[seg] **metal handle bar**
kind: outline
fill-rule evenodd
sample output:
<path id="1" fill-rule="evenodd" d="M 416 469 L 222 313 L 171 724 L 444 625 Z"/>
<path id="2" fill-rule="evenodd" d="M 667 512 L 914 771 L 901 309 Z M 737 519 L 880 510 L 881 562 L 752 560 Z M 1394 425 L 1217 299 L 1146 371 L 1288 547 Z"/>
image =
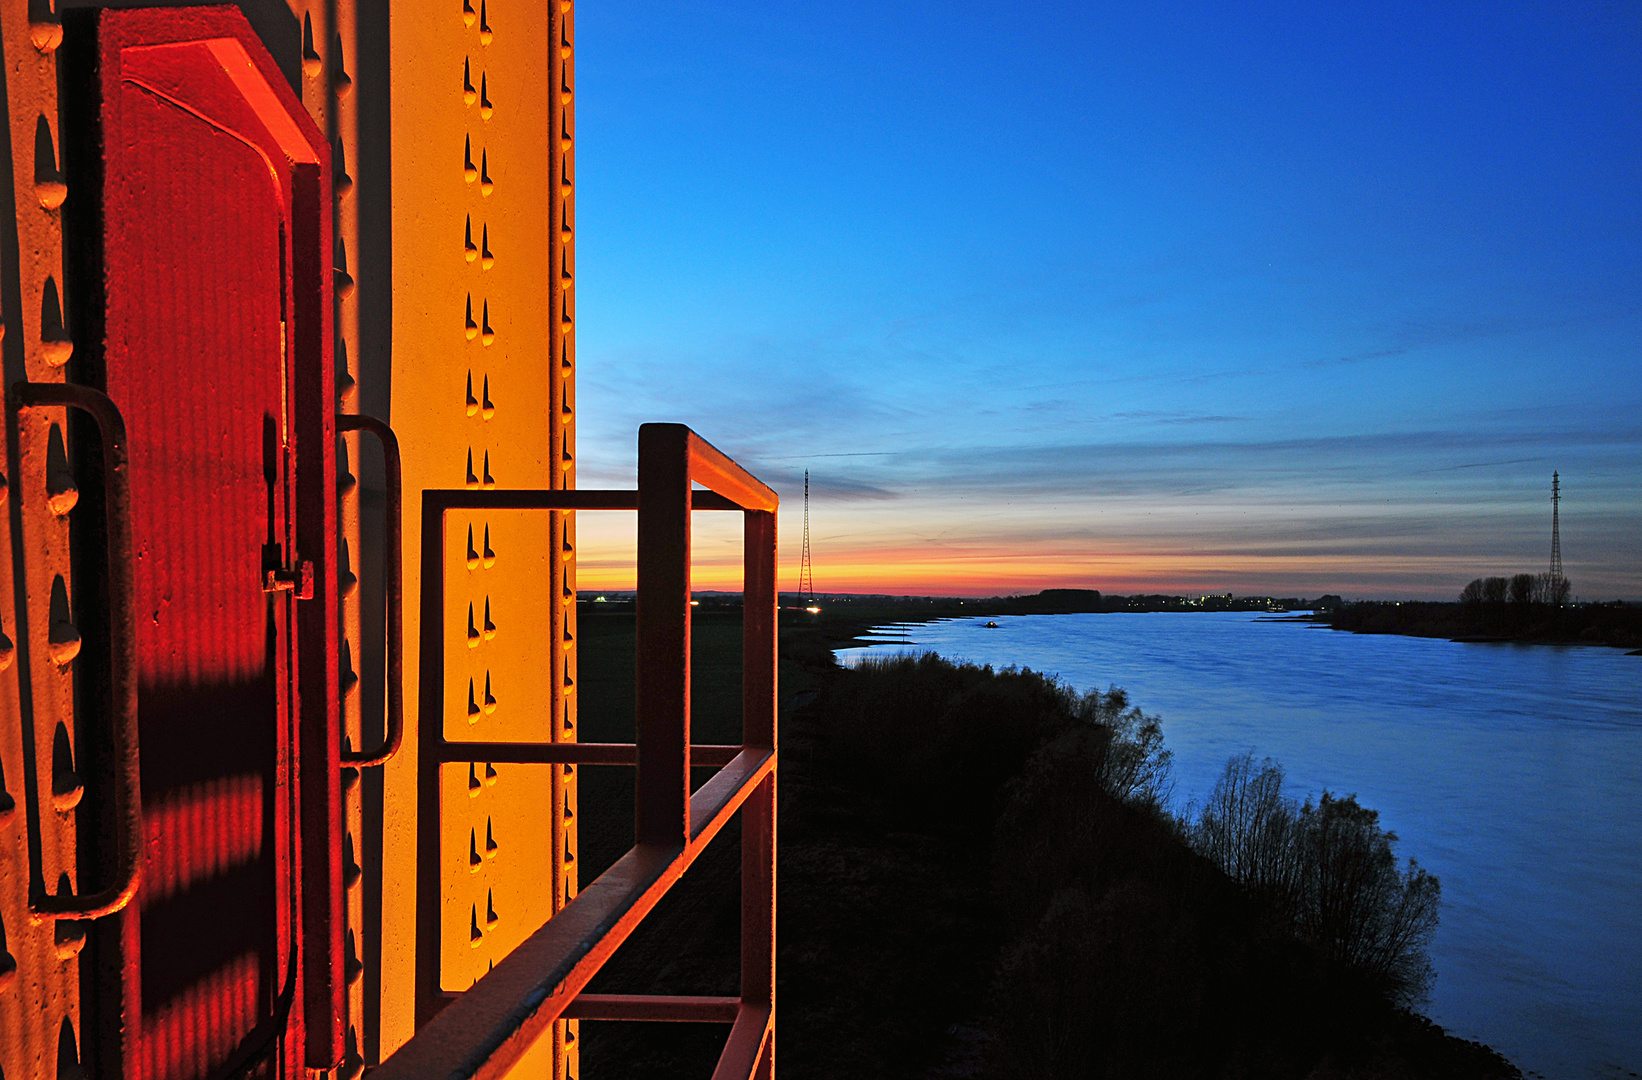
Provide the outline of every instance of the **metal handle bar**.
<path id="1" fill-rule="evenodd" d="M 104 467 L 110 667 L 111 741 L 118 758 L 114 778 L 116 814 L 116 870 L 113 882 L 96 892 L 76 896 L 45 893 L 42 878 L 38 893 L 31 882 L 30 913 L 47 918 L 96 919 L 125 909 L 137 893 L 141 878 L 143 832 L 138 743 L 136 661 L 134 620 L 135 590 L 131 551 L 131 514 L 126 425 L 117 407 L 106 395 L 88 387 L 72 384 L 17 382 L 12 388 L 15 409 L 49 406 L 74 407 L 88 414 L 100 430 Z"/>
<path id="2" fill-rule="evenodd" d="M 343 751 L 341 762 L 344 767 L 360 768 L 384 765 L 399 750 L 403 734 L 403 675 L 402 484 L 401 462 L 397 438 L 389 426 L 376 418 L 364 415 L 338 414 L 337 423 L 338 432 L 361 431 L 374 435 L 381 442 L 386 470 L 386 515 L 387 519 L 384 588 L 387 612 L 386 643 L 387 689 L 385 742 L 375 753 Z"/>

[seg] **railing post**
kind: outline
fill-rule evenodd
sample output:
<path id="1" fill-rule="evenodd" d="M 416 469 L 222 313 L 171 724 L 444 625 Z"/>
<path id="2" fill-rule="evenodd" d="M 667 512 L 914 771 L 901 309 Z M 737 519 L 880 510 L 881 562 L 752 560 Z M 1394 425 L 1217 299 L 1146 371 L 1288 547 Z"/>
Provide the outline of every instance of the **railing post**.
<path id="1" fill-rule="evenodd" d="M 757 1058 L 754 1077 L 773 1076 L 774 1052 L 776 895 L 776 809 L 777 775 L 773 770 L 742 807 L 741 898 L 741 997 L 744 1008 L 757 1008 L 768 1016 L 769 1029 Z M 774 512 L 749 511 L 744 514 L 743 649 L 743 744 L 777 748 L 778 669 L 777 518 Z"/>
<path id="2" fill-rule="evenodd" d="M 636 709 L 637 717 L 636 842 L 676 846 L 688 843 L 690 779 L 690 524 L 691 494 L 689 429 L 678 424 L 646 424 L 640 426 L 638 458 L 637 631 Z"/>
<path id="3" fill-rule="evenodd" d="M 777 695 L 777 588 L 776 573 L 777 553 L 776 516 L 773 512 L 748 510 L 744 513 L 743 650 L 743 745 L 775 747 Z"/>
<path id="4" fill-rule="evenodd" d="M 440 771 L 444 738 L 444 664 L 446 520 L 447 501 L 441 492 L 424 491 L 422 500 L 419 689 L 415 768 L 417 799 L 416 887 L 415 891 L 414 1014 L 417 1029 L 430 1022 L 442 1007 L 441 820 Z"/>
<path id="5" fill-rule="evenodd" d="M 778 773 L 772 771 L 742 805 L 741 868 L 741 995 L 742 1008 L 757 1010 L 767 1017 L 765 1044 L 756 1056 L 760 1064 L 752 1075 L 765 1078 L 772 1073 L 774 1056 L 776 913 L 776 800 Z"/>

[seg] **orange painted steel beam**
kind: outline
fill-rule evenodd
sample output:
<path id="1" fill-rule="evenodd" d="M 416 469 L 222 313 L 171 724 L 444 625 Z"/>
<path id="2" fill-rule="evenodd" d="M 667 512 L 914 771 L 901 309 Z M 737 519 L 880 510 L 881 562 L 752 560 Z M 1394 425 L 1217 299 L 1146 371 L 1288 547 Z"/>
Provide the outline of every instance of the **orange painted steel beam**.
<path id="1" fill-rule="evenodd" d="M 430 992 L 420 976 L 431 965 L 435 994 L 466 990 L 577 892 L 576 779 L 573 766 L 500 768 L 464 796 L 434 801 L 437 835 L 423 827 L 419 772 L 427 713 L 442 703 L 422 697 L 425 632 L 443 635 L 443 718 L 451 738 L 569 742 L 576 740 L 575 517 L 561 501 L 535 516 L 483 501 L 449 520 L 443 625 L 424 625 L 419 493 L 430 489 L 575 488 L 574 7 L 572 0 L 395 0 L 387 4 L 290 0 L 312 8 L 316 34 L 323 14 L 351 7 L 357 27 L 352 51 L 358 124 L 371 129 L 355 157 L 359 214 L 358 290 L 348 317 L 360 340 L 358 408 L 389 418 L 404 444 L 405 505 L 405 748 L 382 769 L 381 870 L 366 863 L 366 886 L 380 883 L 389 897 L 367 935 L 380 941 L 380 967 L 366 959 L 365 983 L 381 1000 L 377 1047 L 384 1057 L 413 1035 Z M 519 1073 L 544 1080 L 576 1075 L 573 1031 L 562 1029 L 539 1043 Z M 437 891 L 417 905 L 393 901 L 392 886 L 418 876 L 429 839 L 440 854 Z M 475 870 L 466 859 L 471 834 L 483 841 L 492 824 L 501 841 Z M 379 697 L 379 654 L 367 653 L 357 676 Z M 479 559 L 464 572 L 458 534 L 471 526 Z M 423 936 L 422 910 L 442 907 L 437 937 Z M 465 609 L 472 605 L 483 634 L 463 639 Z M 331 67 L 324 40 L 317 40 L 314 64 Z M 372 775 L 358 790 L 374 795 Z"/>
<path id="2" fill-rule="evenodd" d="M 637 743 L 532 743 L 510 742 L 445 742 L 432 752 L 442 764 L 480 762 L 503 764 L 635 765 L 637 761 Z M 692 767 L 723 767 L 749 747 L 741 745 L 711 744 L 691 744 Z"/>
<path id="3" fill-rule="evenodd" d="M 639 500 L 637 554 L 636 649 L 637 762 L 635 843 L 668 845 L 685 841 L 690 833 L 690 673 L 691 432 L 681 425 L 648 424 L 640 426 L 638 454 Z"/>
<path id="4" fill-rule="evenodd" d="M 424 492 L 424 515 L 454 510 L 618 510 L 635 511 L 639 509 L 639 494 L 636 490 L 618 489 L 496 489 L 482 490 L 460 489 L 429 489 Z M 691 495 L 691 509 L 698 511 L 743 511 L 745 507 L 714 491 L 695 490 Z"/>
<path id="5" fill-rule="evenodd" d="M 773 1014 L 769 1009 L 743 1004 L 739 1012 L 718 1063 L 712 1075 L 714 1080 L 752 1080 L 756 1077 L 767 1078 L 773 1076 Z"/>
<path id="6" fill-rule="evenodd" d="M 690 575 L 692 483 L 700 482 L 757 518 L 770 516 L 779 501 L 773 491 L 683 424 L 642 424 L 639 431 L 639 490 L 636 691 L 639 749 L 635 833 L 636 843 L 670 843 L 677 834 L 690 834 Z M 765 593 L 773 589 L 774 517 L 766 525 L 748 526 L 753 544 L 746 557 L 750 565 L 769 563 Z M 755 622 L 763 632 L 773 634 L 774 623 Z M 755 567 L 755 587 L 761 571 Z"/>
<path id="7" fill-rule="evenodd" d="M 741 997 L 746 1008 L 762 1010 L 772 1027 L 775 1010 L 776 968 L 776 833 L 777 777 L 773 772 L 749 798 L 742 819 L 741 876 Z M 773 1062 L 773 1033 L 769 1052 Z"/>
<path id="8" fill-rule="evenodd" d="M 637 845 L 467 991 L 455 998 L 373 1074 L 373 1080 L 404 1080 L 434 1076 L 454 1080 L 491 1080 L 502 1076 L 565 1011 L 589 981 L 756 789 L 776 771 L 774 751 L 746 750 L 691 796 L 692 835 L 683 845 Z"/>
<path id="9" fill-rule="evenodd" d="M 582 993 L 569 1003 L 562 1016 L 567 1019 L 630 1021 L 734 1023 L 739 1017 L 743 1005 L 739 998 L 727 997 L 597 994 Z"/>
<path id="10" fill-rule="evenodd" d="M 777 508 L 778 500 L 776 493 L 743 469 L 729 457 L 683 425 L 669 424 L 645 424 L 640 429 L 641 447 L 645 429 L 681 429 L 687 439 L 690 475 L 692 480 L 729 499 L 745 510 L 772 512 Z"/>
<path id="11" fill-rule="evenodd" d="M 82 844 L 99 833 L 97 821 L 80 821 L 91 806 L 61 809 L 75 792 L 94 792 L 108 777 L 89 770 L 87 716 L 75 717 L 76 660 L 61 664 L 53 654 L 53 605 L 61 597 L 63 611 L 80 611 L 83 594 L 70 560 L 68 492 L 47 464 L 68 428 L 67 411 L 54 407 L 6 417 L 0 472 L 10 481 L 0 514 L 0 542 L 7 554 L 0 576 L 0 789 L 0 998 L 0 1069 L 9 1077 L 46 1075 L 69 1055 L 76 1065 L 96 1044 L 96 1031 L 82 1029 L 81 986 L 94 991 L 94 968 L 78 954 L 88 935 L 84 924 L 28 916 L 33 877 L 64 897 L 96 883 L 80 879 Z M 7 0 L 0 4 L 0 49 L 6 60 L 4 83 L 11 165 L 7 212 L 14 224 L 5 241 L 5 367 L 7 379 L 59 383 L 75 346 L 65 324 L 62 206 L 70 183 L 82 184 L 60 139 L 57 50 L 63 30 L 52 4 Z M 78 789 L 56 783 L 57 746 L 72 750 L 77 778 L 90 782 Z"/>
<path id="12" fill-rule="evenodd" d="M 743 636 L 744 673 L 743 680 L 743 742 L 753 745 L 776 746 L 778 643 L 777 627 L 778 605 L 776 515 L 772 512 L 747 512 L 744 517 Z"/>
<path id="13" fill-rule="evenodd" d="M 745 1016 L 762 1015 L 763 1030 L 750 1061 L 743 1051 L 752 1038 L 732 1031 L 715 1076 L 773 1076 L 775 1047 L 776 973 L 777 776 L 773 771 L 751 798 L 742 817 L 741 872 L 741 993 Z M 777 537 L 775 512 L 746 512 L 744 519 L 743 645 L 743 742 L 778 749 L 778 628 Z"/>

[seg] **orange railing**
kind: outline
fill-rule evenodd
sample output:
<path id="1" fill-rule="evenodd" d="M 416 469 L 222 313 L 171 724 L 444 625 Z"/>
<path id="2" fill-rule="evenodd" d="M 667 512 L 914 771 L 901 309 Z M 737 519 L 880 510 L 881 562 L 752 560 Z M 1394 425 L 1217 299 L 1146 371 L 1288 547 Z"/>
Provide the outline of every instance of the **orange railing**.
<path id="1" fill-rule="evenodd" d="M 776 777 L 777 763 L 776 494 L 682 424 L 647 424 L 639 432 L 638 490 L 431 490 L 423 493 L 420 736 L 418 743 L 417 1034 L 371 1074 L 375 1079 L 501 1077 L 558 1019 L 729 1022 L 732 1026 L 714 1080 L 770 1077 L 774 1060 Z M 443 727 L 446 515 L 453 510 L 638 510 L 637 735 L 635 744 L 465 742 L 448 740 Z M 532 764 L 635 764 L 637 771 L 635 846 L 468 990 L 451 994 L 440 986 L 440 766 L 480 762 Z M 581 994 L 582 989 L 739 809 L 742 819 L 741 986 L 738 998 Z M 692 746 L 690 739 L 690 511 L 742 511 L 744 518 L 743 738 L 740 746 Z M 712 778 L 691 793 L 691 768 L 720 766 Z"/>

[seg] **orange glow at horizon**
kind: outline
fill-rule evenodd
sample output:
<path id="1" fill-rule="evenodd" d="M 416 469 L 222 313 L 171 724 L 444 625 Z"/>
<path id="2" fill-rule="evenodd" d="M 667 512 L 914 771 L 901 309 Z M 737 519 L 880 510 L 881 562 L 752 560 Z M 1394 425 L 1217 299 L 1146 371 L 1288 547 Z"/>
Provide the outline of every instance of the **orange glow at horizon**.
<path id="1" fill-rule="evenodd" d="M 969 538 L 929 542 L 874 543 L 878 536 L 831 545 L 815 565 L 818 593 L 985 597 L 1029 593 L 1052 588 L 1096 589 L 1111 594 L 1157 593 L 1191 595 L 1231 591 L 1241 595 L 1313 596 L 1326 592 L 1387 595 L 1387 580 L 1406 580 L 1405 595 L 1447 595 L 1447 581 L 1470 570 L 1469 559 L 1401 553 L 1342 555 L 1250 552 L 1199 540 L 1160 543 L 1156 538 L 1125 536 L 1106 541 Z M 585 597 L 604 591 L 632 591 L 635 587 L 636 544 L 631 514 L 609 514 L 596 523 L 583 514 L 578 564 L 579 592 Z M 740 519 L 732 514 L 698 514 L 692 535 L 692 585 L 696 590 L 734 592 L 742 588 Z M 799 574 L 797 537 L 788 532 L 782 545 L 779 582 L 784 593 L 797 590 Z"/>
<path id="2" fill-rule="evenodd" d="M 1354 594 L 1386 593 L 1383 575 L 1399 573 L 1423 577 L 1431 572 L 1428 564 L 1399 559 L 1354 559 L 1348 566 L 1335 559 L 1316 558 L 1297 565 L 1296 560 L 1253 557 L 1213 558 L 1201 555 L 1101 552 L 1078 558 L 980 557 L 964 562 L 924 558 L 911 551 L 886 551 L 881 558 L 831 564 L 818 593 L 978 597 L 1023 594 L 1058 588 L 1095 589 L 1107 594 L 1208 594 L 1231 591 L 1243 595 L 1314 595 L 1345 590 Z M 579 569 L 579 592 L 585 595 L 606 591 L 633 591 L 636 585 L 633 565 L 583 565 Z M 698 562 L 693 567 L 692 588 L 702 591 L 738 592 L 742 588 L 741 565 Z M 797 591 L 798 566 L 783 559 L 780 590 L 788 593 Z M 1438 589 L 1414 589 L 1419 595 L 1440 594 Z"/>
<path id="3" fill-rule="evenodd" d="M 1280 500 L 1264 490 L 1247 490 L 1202 500 L 1143 496 L 1014 498 L 987 502 L 945 492 L 923 492 L 895 499 L 831 501 L 811 509 L 814 581 L 817 593 L 979 597 L 1027 594 L 1054 588 L 1095 589 L 1110 595 L 1160 594 L 1307 597 L 1336 594 L 1352 599 L 1455 599 L 1467 581 L 1481 575 L 1539 570 L 1541 537 L 1539 514 L 1519 515 L 1513 506 L 1485 504 L 1460 517 L 1422 505 L 1392 508 L 1353 491 L 1331 491 Z M 578 579 L 583 596 L 635 588 L 636 512 L 578 513 Z M 699 591 L 737 592 L 741 589 L 742 521 L 738 513 L 703 511 L 692 516 L 692 584 Z M 789 495 L 780 510 L 780 589 L 789 594 L 798 591 L 803 506 Z M 1586 597 L 1630 592 L 1624 579 L 1603 581 L 1584 567 L 1572 575 Z"/>

